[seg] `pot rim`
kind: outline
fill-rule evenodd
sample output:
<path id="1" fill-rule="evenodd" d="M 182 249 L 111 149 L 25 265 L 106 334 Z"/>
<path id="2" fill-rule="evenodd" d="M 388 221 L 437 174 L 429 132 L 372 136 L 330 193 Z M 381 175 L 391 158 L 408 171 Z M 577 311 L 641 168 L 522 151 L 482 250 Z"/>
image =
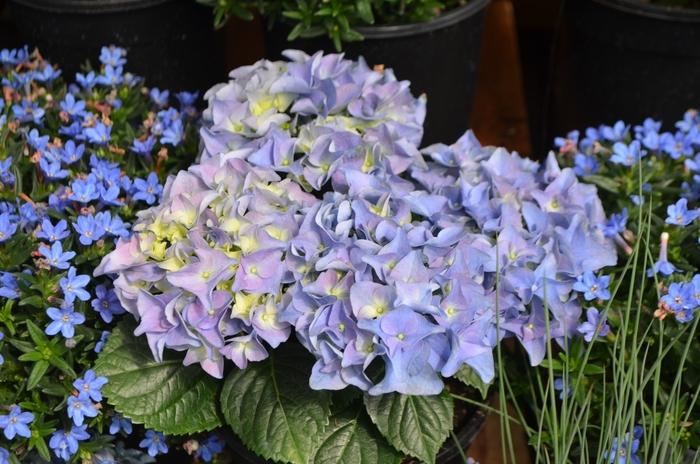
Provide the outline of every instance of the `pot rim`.
<path id="1" fill-rule="evenodd" d="M 663 6 L 644 3 L 639 0 L 589 0 L 604 6 L 635 15 L 659 20 L 680 22 L 687 23 L 695 23 L 700 22 L 700 9 L 683 8 Z"/>
<path id="2" fill-rule="evenodd" d="M 8 0 L 12 3 L 15 3 L 30 8 L 38 10 L 61 14 L 76 14 L 93 15 L 106 14 L 144 9 L 173 1 L 174 0 L 103 0 L 99 1 L 91 0 Z"/>
<path id="3" fill-rule="evenodd" d="M 365 40 L 395 38 L 422 34 L 431 32 L 454 25 L 480 12 L 489 4 L 490 0 L 470 0 L 467 4 L 451 10 L 427 22 L 392 25 L 359 26 L 354 29 L 363 35 Z"/>

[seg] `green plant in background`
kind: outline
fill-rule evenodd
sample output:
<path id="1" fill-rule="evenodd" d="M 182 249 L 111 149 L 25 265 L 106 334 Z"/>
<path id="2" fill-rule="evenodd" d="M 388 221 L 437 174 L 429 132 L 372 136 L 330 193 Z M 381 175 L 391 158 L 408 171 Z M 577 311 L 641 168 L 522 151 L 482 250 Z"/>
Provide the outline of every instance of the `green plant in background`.
<path id="1" fill-rule="evenodd" d="M 579 325 L 577 331 L 585 337 L 568 340 L 566 352 L 548 344 L 546 361 L 536 370 L 523 370 L 520 356 L 509 356 L 500 370 L 500 382 L 516 405 L 520 421 L 525 425 L 538 462 L 665 463 L 699 462 L 696 451 L 700 445 L 700 427 L 697 403 L 700 387 L 697 363 L 700 347 L 696 334 L 700 293 L 698 227 L 699 170 L 700 127 L 697 112 L 689 110 L 673 132 L 662 132 L 660 123 L 649 119 L 633 129 L 623 123 L 587 129 L 584 136 L 575 131 L 556 141 L 562 163 L 572 165 L 582 180 L 598 185 L 606 211 L 613 214 L 601 228 L 625 251 L 617 267 L 610 269 L 609 295 L 591 295 L 588 323 Z"/>
<path id="2" fill-rule="evenodd" d="M 287 25 L 291 28 L 287 39 L 318 37 L 325 35 L 332 40 L 337 50 L 341 51 L 343 42 L 363 40 L 363 36 L 354 29 L 359 26 L 408 24 L 431 21 L 447 11 L 467 3 L 467 0 L 305 0 L 298 1 L 282 0 L 273 1 L 226 0 L 197 0 L 201 3 L 213 7 L 215 27 L 220 27 L 231 17 L 237 17 L 246 20 L 252 19 L 255 11 L 268 20 L 269 27 Z"/>

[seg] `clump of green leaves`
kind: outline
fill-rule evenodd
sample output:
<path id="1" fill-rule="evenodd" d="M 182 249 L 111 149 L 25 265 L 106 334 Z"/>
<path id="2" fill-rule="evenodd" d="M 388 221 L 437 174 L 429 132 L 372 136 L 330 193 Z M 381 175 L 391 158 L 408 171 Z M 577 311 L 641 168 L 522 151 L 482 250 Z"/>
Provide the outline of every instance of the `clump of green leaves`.
<path id="1" fill-rule="evenodd" d="M 0 219 L 0 365 L 0 463 L 41 462 L 105 462 L 154 462 L 145 452 L 138 449 L 140 428 L 128 426 L 109 433 L 114 419 L 121 419 L 98 394 L 103 378 L 96 381 L 92 367 L 113 326 L 125 310 L 114 296 L 109 278 L 91 279 L 93 270 L 119 239 L 127 236 L 137 212 L 154 202 L 168 173 L 189 162 L 197 150 L 195 94 L 183 92 L 176 95 L 180 105 L 172 106 L 169 92 L 145 88 L 143 79 L 122 70 L 126 63 L 125 50 L 115 47 L 102 47 L 101 65 L 78 74 L 75 82 L 39 55 L 26 49 L 0 50 Z M 15 434 L 8 427 L 13 412 L 22 411 L 26 427 Z M 88 412 L 84 417 L 73 414 L 78 408 Z"/>
<path id="2" fill-rule="evenodd" d="M 341 51 L 343 42 L 363 40 L 362 34 L 355 29 L 358 27 L 376 25 L 390 25 L 418 23 L 431 21 L 445 12 L 467 3 L 467 0 L 304 0 L 297 1 L 285 0 L 268 1 L 256 0 L 197 0 L 201 3 L 213 7 L 215 25 L 220 28 L 230 17 L 237 17 L 246 20 L 252 19 L 255 12 L 267 18 L 270 26 L 288 25 L 291 29 L 288 36 L 289 41 L 299 38 L 307 38 L 325 36 L 332 40 L 337 50 Z"/>

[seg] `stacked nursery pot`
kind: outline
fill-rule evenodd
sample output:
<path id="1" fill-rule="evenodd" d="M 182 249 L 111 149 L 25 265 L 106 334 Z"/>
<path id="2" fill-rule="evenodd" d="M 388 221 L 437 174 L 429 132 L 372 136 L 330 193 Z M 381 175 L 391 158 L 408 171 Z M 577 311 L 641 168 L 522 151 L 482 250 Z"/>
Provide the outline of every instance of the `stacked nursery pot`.
<path id="1" fill-rule="evenodd" d="M 178 90 L 194 88 L 209 88 L 224 71 L 221 54 L 215 44 L 208 9 L 189 0 L 10 0 L 11 11 L 23 40 L 31 47 L 38 47 L 47 58 L 62 63 L 63 71 L 69 75 L 81 70 L 87 56 L 95 56 L 104 44 L 116 45 L 126 49 L 134 72 L 147 78 L 153 85 Z"/>
<path id="2" fill-rule="evenodd" d="M 638 0 L 572 0 L 565 3 L 564 26 L 552 85 L 554 92 L 552 111 L 548 116 L 551 136 L 577 128 L 599 123 L 602 115 L 609 118 L 607 124 L 620 119 L 637 121 L 649 117 L 671 122 L 690 105 L 700 100 L 700 87 L 696 84 L 700 77 L 700 10 L 696 9 L 665 6 L 656 2 L 645 2 Z"/>
<path id="3" fill-rule="evenodd" d="M 429 109 L 426 117 L 424 143 L 428 144 L 448 140 L 455 140 L 468 128 L 475 92 L 476 79 L 481 49 L 481 40 L 486 10 L 489 0 L 471 0 L 465 4 L 445 12 L 428 22 L 407 24 L 358 26 L 354 29 L 363 36 L 363 40 L 343 43 L 343 51 L 346 57 L 353 59 L 364 57 L 370 66 L 383 66 L 393 69 L 398 76 L 411 82 L 412 91 L 416 94 L 427 94 Z M 268 29 L 265 36 L 268 59 L 279 59 L 284 49 L 301 49 L 311 54 L 317 50 L 336 52 L 333 42 L 326 36 L 304 39 L 286 40 L 292 26 L 283 23 Z"/>

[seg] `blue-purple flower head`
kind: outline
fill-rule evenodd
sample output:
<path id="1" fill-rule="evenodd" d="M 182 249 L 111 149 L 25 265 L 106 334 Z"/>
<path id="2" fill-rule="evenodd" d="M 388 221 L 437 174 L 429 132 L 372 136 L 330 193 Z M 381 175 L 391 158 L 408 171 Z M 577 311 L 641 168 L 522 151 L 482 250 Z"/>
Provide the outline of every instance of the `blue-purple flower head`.
<path id="1" fill-rule="evenodd" d="M 296 235 L 302 216 L 300 210 L 312 204 L 313 198 L 290 180 L 283 180 L 271 170 L 253 167 L 241 159 L 226 159 L 218 155 L 167 180 L 160 204 L 141 213 L 130 240 L 120 240 L 116 250 L 105 258 L 95 273 L 120 273 L 115 283 L 115 293 L 122 305 L 112 302 L 107 294 L 99 295 L 94 304 L 101 313 L 113 306 L 125 309 L 141 319 L 136 334 L 145 334 L 156 359 L 161 359 L 165 348 L 187 349 L 185 364 L 198 363 L 211 375 L 222 377 L 224 356 L 244 367 L 249 360 L 260 360 L 267 356 L 263 342 L 275 347 L 288 338 L 291 326 L 278 318 L 282 288 L 291 281 L 284 264 L 289 241 Z"/>
<path id="2" fill-rule="evenodd" d="M 605 222 L 605 215 L 595 187 L 578 182 L 572 169 L 560 169 L 552 153 L 542 166 L 501 149 L 483 148 L 469 132 L 451 147 L 439 144 L 423 149 L 433 160 L 426 169 L 415 169 L 410 172 L 423 186 L 448 198 L 448 205 L 468 216 L 481 232 L 488 235 L 498 248 L 498 270 L 502 289 L 505 295 L 499 300 L 504 309 L 504 319 L 500 325 L 507 335 L 517 337 L 528 353 L 532 364 L 537 365 L 545 355 L 546 339 L 545 320 L 551 319 L 551 336 L 561 343 L 575 333 L 581 313 L 580 301 L 572 290 L 578 287 L 589 298 L 609 298 L 607 277 L 595 278 L 595 272 L 618 261 L 614 246 L 598 225 Z"/>
<path id="3" fill-rule="evenodd" d="M 209 104 L 203 115 L 204 126 L 201 132 L 205 148 L 201 159 L 220 153 L 246 159 L 255 166 L 267 167 L 308 184 L 315 190 L 320 190 L 329 181 L 339 182 L 342 190 L 346 182 L 335 179 L 342 176 L 343 165 L 364 166 L 365 172 L 388 169 L 395 174 L 403 173 L 411 163 L 422 161 L 417 149 L 423 133 L 422 125 L 425 115 L 425 101 L 412 96 L 408 82 L 396 80 L 391 70 L 371 70 L 363 60 L 356 62 L 344 59 L 341 55 L 316 53 L 313 57 L 297 51 L 287 51 L 288 61 L 271 62 L 265 60 L 231 71 L 230 82 L 213 87 L 205 96 Z"/>
<path id="4" fill-rule="evenodd" d="M 360 193 L 349 195 L 330 193 L 319 203 L 308 211 L 297 236 L 292 242 L 288 262 L 295 281 L 286 294 L 283 319 L 292 323 L 301 342 L 317 359 L 310 380 L 313 389 L 340 389 L 352 384 L 375 395 L 395 391 L 410 394 L 435 394 L 443 389 L 442 379 L 443 371 L 468 361 L 487 376 L 492 375 L 493 363 L 467 348 L 452 347 L 448 332 L 455 320 L 472 321 L 469 310 L 456 303 L 467 303 L 459 296 L 461 289 L 458 273 L 463 270 L 467 281 L 483 278 L 483 268 L 493 268 L 493 249 L 484 238 L 469 237 L 461 218 L 441 214 L 446 204 L 445 198 L 425 192 L 409 191 L 402 196 L 395 190 L 406 186 L 376 182 L 372 189 L 367 188 L 368 179 L 353 175 L 349 190 Z M 470 340 L 489 356 L 497 337 L 487 331 Z M 467 269 L 463 259 L 470 251 L 480 249 L 485 265 L 477 269 Z M 385 365 L 385 377 L 374 383 L 365 370 L 375 360 Z M 489 328 L 494 313 L 482 307 L 484 321 Z M 430 221 L 440 216 L 441 224 Z M 474 286 L 487 293 L 477 282 Z M 449 304 L 455 298 L 454 308 Z"/>

